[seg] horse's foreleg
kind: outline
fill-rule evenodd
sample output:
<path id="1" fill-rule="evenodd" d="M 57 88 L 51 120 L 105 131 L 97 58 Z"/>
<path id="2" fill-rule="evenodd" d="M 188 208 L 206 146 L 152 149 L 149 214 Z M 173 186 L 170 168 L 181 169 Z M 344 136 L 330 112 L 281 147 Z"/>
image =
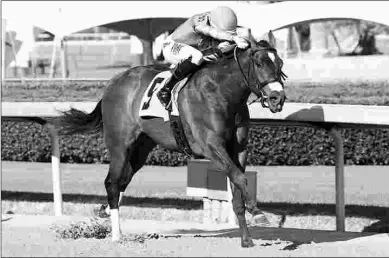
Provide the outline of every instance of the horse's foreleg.
<path id="1" fill-rule="evenodd" d="M 254 215 L 260 212 L 256 205 L 256 198 L 249 192 L 246 184 L 246 180 L 243 172 L 241 168 L 234 161 L 230 156 L 224 145 L 222 140 L 218 141 L 217 136 L 215 136 L 209 138 L 213 140 L 210 140 L 205 153 L 207 158 L 211 160 L 211 163 L 214 170 L 218 170 L 226 173 L 230 180 L 233 185 L 234 190 L 233 195 L 233 208 L 235 213 L 238 217 L 239 222 L 239 226 L 241 230 L 242 236 L 242 247 L 248 247 L 252 246 L 252 240 L 251 242 L 244 214 L 244 208 L 242 208 L 242 203 L 246 202 L 247 210 Z M 239 190 L 242 196 L 238 196 L 238 193 L 235 188 Z M 242 156 L 246 155 L 243 152 Z"/>
<path id="2" fill-rule="evenodd" d="M 254 245 L 252 238 L 248 229 L 246 220 L 245 215 L 246 209 L 244 199 L 240 190 L 231 182 L 230 183 L 233 197 L 232 201 L 233 207 L 234 212 L 237 217 L 239 225 L 241 236 L 241 240 L 242 246 L 247 247 L 255 246 Z M 235 163 L 243 173 L 245 172 L 247 157 L 247 152 L 246 147 L 248 138 L 248 134 L 249 130 L 247 126 L 237 128 L 236 137 L 231 152 Z"/>
<path id="3" fill-rule="evenodd" d="M 247 151 L 246 147 L 248 142 L 249 132 L 249 126 L 242 126 L 237 129 L 236 134 L 236 139 L 234 144 L 232 153 L 236 163 L 241 169 L 244 173 L 246 168 L 247 156 Z M 256 206 L 251 212 L 253 216 L 253 221 L 255 225 L 262 226 L 267 226 L 270 224 L 266 216 Z M 242 212 L 245 213 L 245 205 L 243 199 L 244 197 L 238 188 L 235 188 L 237 192 L 234 196 L 236 199 L 236 205 L 243 206 L 239 209 L 244 209 Z M 246 226 L 243 227 L 243 236 L 247 235 L 244 230 Z M 248 238 L 251 238 L 249 234 L 248 233 Z M 246 223 L 246 220 L 243 221 Z M 256 198 L 256 196 L 253 197 Z"/>

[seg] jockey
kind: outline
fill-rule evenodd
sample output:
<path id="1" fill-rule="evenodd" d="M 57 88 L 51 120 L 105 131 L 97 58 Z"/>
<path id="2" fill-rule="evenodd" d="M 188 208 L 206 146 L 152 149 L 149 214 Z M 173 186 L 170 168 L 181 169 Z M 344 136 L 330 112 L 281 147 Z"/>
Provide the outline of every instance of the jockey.
<path id="1" fill-rule="evenodd" d="M 172 76 L 158 93 L 157 95 L 162 104 L 168 109 L 171 99 L 171 91 L 176 83 L 184 78 L 188 75 L 196 70 L 203 61 L 203 55 L 202 51 L 211 47 L 215 44 L 225 47 L 234 43 L 241 49 L 246 49 L 249 45 L 247 37 L 239 36 L 237 32 L 237 17 L 234 11 L 228 7 L 224 6 L 220 6 L 208 12 L 194 15 L 181 25 L 167 38 L 163 44 L 162 50 L 165 60 L 175 66 Z"/>

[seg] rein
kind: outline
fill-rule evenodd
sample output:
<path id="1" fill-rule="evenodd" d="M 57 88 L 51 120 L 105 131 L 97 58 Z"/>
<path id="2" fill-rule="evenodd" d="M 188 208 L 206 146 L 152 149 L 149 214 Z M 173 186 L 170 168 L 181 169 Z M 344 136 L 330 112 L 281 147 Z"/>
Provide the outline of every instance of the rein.
<path id="1" fill-rule="evenodd" d="M 258 96 L 256 100 L 250 102 L 249 105 L 255 102 L 260 98 L 261 105 L 265 108 L 266 108 L 270 107 L 264 103 L 268 100 L 268 97 L 266 93 L 262 88 L 268 84 L 269 83 L 260 83 L 257 77 L 255 84 L 257 85 L 252 87 L 248 79 L 250 76 L 251 65 L 250 64 L 247 74 L 247 78 L 237 56 L 237 52 L 238 48 L 239 47 L 235 46 L 234 51 L 234 58 L 237 64 L 244 79 L 244 81 L 247 87 Z M 278 70 L 279 77 L 277 80 L 283 87 L 283 82 L 287 77 L 285 73 L 281 70 L 281 67 L 279 67 L 279 72 Z M 269 50 L 276 51 L 275 49 L 271 48 L 266 48 L 257 50 L 258 51 L 265 50 Z M 250 58 L 253 66 L 254 64 L 254 60 Z"/>

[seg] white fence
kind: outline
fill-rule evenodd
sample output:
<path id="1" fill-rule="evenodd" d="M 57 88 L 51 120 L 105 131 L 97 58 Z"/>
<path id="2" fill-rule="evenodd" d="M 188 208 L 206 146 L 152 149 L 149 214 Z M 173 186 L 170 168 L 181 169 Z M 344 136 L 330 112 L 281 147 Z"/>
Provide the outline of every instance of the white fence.
<path id="1" fill-rule="evenodd" d="M 75 107 L 87 111 L 92 111 L 97 103 L 93 102 L 86 102 L 82 103 L 78 102 L 65 102 L 67 103 L 56 102 L 2 102 L 1 112 L 3 121 L 33 121 L 42 124 L 47 129 L 51 139 L 52 149 L 52 177 L 53 185 L 54 207 L 54 213 L 57 217 L 62 215 L 62 209 L 63 205 L 62 200 L 60 164 L 60 156 L 59 139 L 55 127 L 44 122 L 47 122 L 41 118 L 55 117 L 59 115 L 58 110 L 66 110 L 71 107 Z"/>
<path id="2" fill-rule="evenodd" d="M 274 125 L 319 127 L 327 130 L 334 139 L 336 148 L 335 157 L 336 206 L 337 226 L 337 231 L 345 231 L 345 213 L 344 190 L 344 158 L 343 143 L 339 128 L 380 128 L 389 129 L 389 107 L 385 106 L 343 105 L 319 104 L 293 103 L 286 103 L 284 109 L 281 113 L 273 114 L 268 109 L 263 109 L 259 103 L 253 103 L 249 108 L 251 120 L 252 124 L 269 125 Z M 2 102 L 2 120 L 30 120 L 38 122 L 44 122 L 38 118 L 59 116 L 57 110 L 66 110 L 72 107 L 89 112 L 94 109 L 97 102 Z M 51 136 L 52 144 L 52 162 L 53 184 L 55 215 L 62 215 L 62 199 L 60 181 L 59 156 L 60 158 L 59 142 L 55 128 L 46 124 Z"/>

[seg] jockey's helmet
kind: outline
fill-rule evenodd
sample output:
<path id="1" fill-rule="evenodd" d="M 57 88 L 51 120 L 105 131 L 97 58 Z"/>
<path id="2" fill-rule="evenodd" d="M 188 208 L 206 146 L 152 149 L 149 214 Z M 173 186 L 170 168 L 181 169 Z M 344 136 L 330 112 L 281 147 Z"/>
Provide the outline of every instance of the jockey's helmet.
<path id="1" fill-rule="evenodd" d="M 235 32 L 235 31 L 237 27 L 237 17 L 234 11 L 230 8 L 226 6 L 219 6 L 210 11 L 210 20 L 211 26 L 215 27 L 224 31 L 231 32 Z"/>

